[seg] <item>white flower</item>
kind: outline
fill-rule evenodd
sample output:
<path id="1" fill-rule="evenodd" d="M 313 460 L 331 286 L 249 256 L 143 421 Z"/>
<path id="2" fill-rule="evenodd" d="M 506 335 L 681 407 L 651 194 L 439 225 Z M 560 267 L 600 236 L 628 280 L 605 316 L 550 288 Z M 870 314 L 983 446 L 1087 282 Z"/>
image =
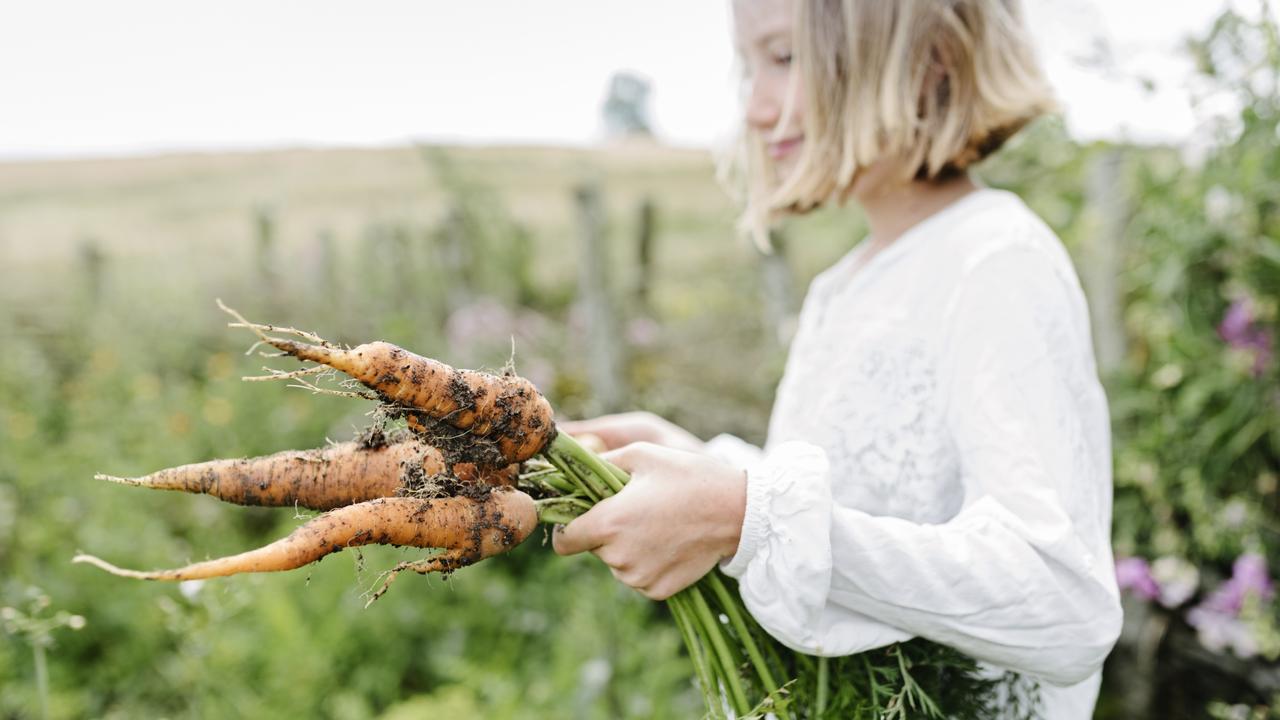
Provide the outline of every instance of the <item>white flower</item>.
<path id="1" fill-rule="evenodd" d="M 1154 561 L 1151 566 L 1151 574 L 1160 587 L 1159 603 L 1168 608 L 1174 608 L 1187 601 L 1197 591 L 1199 580 L 1199 573 L 1197 568 L 1185 559 L 1174 556 L 1164 556 Z"/>
<path id="2" fill-rule="evenodd" d="M 595 658 L 583 664 L 581 668 L 581 682 L 583 686 L 590 688 L 593 693 L 606 684 L 612 675 L 612 670 L 610 662 L 603 658 Z"/>
<path id="3" fill-rule="evenodd" d="M 1170 363 L 1161 367 L 1152 374 L 1151 379 L 1153 385 L 1159 389 L 1168 389 L 1173 387 L 1180 383 L 1183 378 L 1183 370 L 1179 365 Z"/>
<path id="4" fill-rule="evenodd" d="M 1223 506 L 1219 514 L 1220 521 L 1224 527 L 1231 528 L 1238 528 L 1244 525 L 1248 517 L 1248 506 L 1241 498 L 1234 498 Z"/>
<path id="5" fill-rule="evenodd" d="M 1206 218 L 1214 224 L 1222 223 L 1231 214 L 1234 205 L 1231 193 L 1225 188 L 1220 185 L 1215 185 L 1206 192 L 1204 200 L 1205 206 L 1204 210 Z"/>

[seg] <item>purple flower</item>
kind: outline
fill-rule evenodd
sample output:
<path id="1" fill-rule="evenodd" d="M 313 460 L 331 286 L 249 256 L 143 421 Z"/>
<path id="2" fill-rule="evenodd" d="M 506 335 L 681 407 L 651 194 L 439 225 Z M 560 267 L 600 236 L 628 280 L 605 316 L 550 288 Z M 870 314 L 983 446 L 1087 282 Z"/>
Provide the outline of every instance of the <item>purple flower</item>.
<path id="1" fill-rule="evenodd" d="M 546 332 L 547 324 L 544 318 L 533 310 L 511 309 L 496 299 L 489 297 L 480 297 L 472 302 L 453 311 L 446 320 L 445 333 L 450 348 L 455 355 L 472 356 L 483 351 L 506 350 L 514 342 L 520 343 L 521 348 L 536 344 Z"/>
<path id="2" fill-rule="evenodd" d="M 626 334 L 628 342 L 633 345 L 639 347 L 647 347 L 652 345 L 659 339 L 661 332 L 661 326 L 652 319 L 645 317 L 638 317 L 628 322 Z"/>
<path id="3" fill-rule="evenodd" d="M 1229 307 L 1217 329 L 1218 336 L 1231 347 L 1237 350 L 1247 351 L 1253 355 L 1254 361 L 1252 372 L 1255 377 L 1260 376 L 1270 363 L 1273 352 L 1273 336 L 1268 329 L 1257 326 L 1253 312 L 1253 305 L 1248 297 L 1235 300 Z"/>
<path id="4" fill-rule="evenodd" d="M 1258 654 L 1259 643 L 1248 623 L 1232 615 L 1212 610 L 1201 605 L 1190 610 L 1187 614 L 1187 623 L 1196 629 L 1198 639 L 1204 647 L 1219 654 L 1229 647 L 1235 655 L 1243 659 L 1248 659 Z"/>
<path id="5" fill-rule="evenodd" d="M 1252 303 L 1247 297 L 1232 302 L 1217 329 L 1219 336 L 1230 345 L 1238 348 L 1242 346 L 1248 341 L 1250 329 L 1253 323 Z"/>
<path id="6" fill-rule="evenodd" d="M 1234 562 L 1232 577 L 1221 585 L 1203 604 L 1221 612 L 1238 615 L 1243 607 L 1248 596 L 1252 594 L 1264 601 L 1270 599 L 1275 592 L 1269 575 L 1265 557 L 1255 554 L 1243 554 Z"/>
<path id="7" fill-rule="evenodd" d="M 1187 623 L 1196 628 L 1200 643 L 1212 651 L 1220 652 L 1228 647 L 1240 658 L 1249 658 L 1259 653 L 1259 643 L 1249 623 L 1240 617 L 1247 600 L 1251 595 L 1263 601 L 1270 600 L 1274 594 L 1274 586 L 1269 574 L 1265 557 L 1257 554 L 1243 554 L 1234 562 L 1232 576 L 1203 601 L 1187 613 Z"/>
<path id="8" fill-rule="evenodd" d="M 1148 563 L 1145 559 L 1137 557 L 1126 557 L 1117 561 L 1115 567 L 1118 587 L 1122 590 L 1129 590 L 1136 596 L 1146 600 L 1156 599 L 1160 594 L 1160 587 L 1152 576 Z"/>
<path id="9" fill-rule="evenodd" d="M 1269 570 L 1265 556 L 1254 553 L 1248 553 L 1238 557 L 1233 566 L 1233 579 L 1249 589 L 1256 590 L 1263 599 L 1269 599 L 1273 592 L 1273 583 L 1269 576 Z"/>

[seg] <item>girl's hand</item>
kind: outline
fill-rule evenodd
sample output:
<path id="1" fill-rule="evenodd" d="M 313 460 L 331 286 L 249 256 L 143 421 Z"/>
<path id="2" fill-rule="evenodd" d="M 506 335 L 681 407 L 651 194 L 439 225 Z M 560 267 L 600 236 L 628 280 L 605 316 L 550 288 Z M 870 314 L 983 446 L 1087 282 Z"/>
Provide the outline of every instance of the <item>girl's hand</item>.
<path id="1" fill-rule="evenodd" d="M 680 427 L 652 413 L 637 411 L 602 416 L 587 420 L 557 423 L 557 428 L 574 436 L 582 434 L 594 435 L 604 443 L 606 450 L 614 450 L 640 441 L 692 452 L 702 452 L 704 444 L 697 437 Z"/>
<path id="2" fill-rule="evenodd" d="M 721 560 L 737 552 L 746 503 L 746 472 L 707 456 L 641 442 L 603 456 L 632 475 L 630 481 L 619 494 L 605 499 L 552 535 L 555 552 L 565 556 L 589 550 L 606 563 L 615 577 L 653 600 L 663 600 L 697 581 Z"/>

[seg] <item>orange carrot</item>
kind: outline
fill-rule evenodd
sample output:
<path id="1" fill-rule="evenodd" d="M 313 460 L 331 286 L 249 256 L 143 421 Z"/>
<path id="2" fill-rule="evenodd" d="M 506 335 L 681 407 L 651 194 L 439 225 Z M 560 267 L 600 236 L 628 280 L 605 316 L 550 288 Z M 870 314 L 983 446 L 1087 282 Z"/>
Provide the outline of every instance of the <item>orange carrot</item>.
<path id="1" fill-rule="evenodd" d="M 119 568 L 91 555 L 79 554 L 72 561 L 89 563 L 117 575 L 139 579 L 178 581 L 219 577 L 251 572 L 281 571 L 299 568 L 348 547 L 375 544 L 443 549 L 442 553 L 421 561 L 403 564 L 396 569 L 411 569 L 421 573 L 448 572 L 505 551 L 524 541 L 538 522 L 533 500 L 525 493 L 507 488 L 496 488 L 483 499 L 460 497 L 430 499 L 408 498 L 382 498 L 335 509 L 314 518 L 284 538 L 263 547 L 240 554 L 197 563 L 171 570 L 139 571 Z"/>
<path id="2" fill-rule="evenodd" d="M 475 370 L 460 370 L 385 342 L 371 342 L 348 349 L 273 338 L 271 345 L 301 360 L 310 360 L 338 369 L 363 383 L 390 404 L 420 410 L 414 414 L 417 421 L 429 428 L 432 420 L 477 437 L 493 439 L 505 464 L 528 460 L 546 447 L 556 435 L 552 407 L 533 384 L 517 375 L 496 375 Z"/>
<path id="3" fill-rule="evenodd" d="M 276 338 L 271 345 L 300 359 L 319 362 L 344 372 L 379 394 L 387 403 L 419 409 L 418 420 L 429 418 L 475 436 L 494 439 L 506 464 L 525 461 L 540 451 L 554 438 L 553 412 L 549 404 L 529 381 L 516 375 L 495 375 L 481 371 L 456 369 L 438 361 L 414 354 L 390 343 L 379 341 L 345 349 Z"/>
<path id="4" fill-rule="evenodd" d="M 486 467 L 500 467 L 529 459 L 549 445 L 556 435 L 551 406 L 531 382 L 510 372 L 499 375 L 477 370 L 456 369 L 433 359 L 423 357 L 386 342 L 378 341 L 344 349 L 307 332 L 254 324 L 219 302 L 220 307 L 240 321 L 232 325 L 252 329 L 262 341 L 298 359 L 319 363 L 343 372 L 375 392 L 385 403 L 410 417 L 410 427 L 425 435 L 428 442 L 444 450 L 449 461 L 467 460 Z M 275 337 L 265 334 L 276 330 L 303 336 L 308 342 Z M 274 377 L 294 377 L 314 371 L 315 367 L 293 373 L 277 373 Z M 457 442 L 460 432 L 471 437 L 464 442 Z"/>
<path id="5" fill-rule="evenodd" d="M 316 510 L 327 510 L 377 498 L 423 493 L 423 485 L 435 484 L 477 483 L 513 486 L 517 467 L 480 472 L 472 465 L 458 464 L 448 469 L 439 450 L 414 440 L 406 440 L 380 446 L 351 442 L 303 451 L 288 451 L 247 459 L 222 459 L 165 469 L 142 477 L 126 478 L 99 474 L 98 479 L 143 487 L 207 494 L 232 503 L 255 506 L 295 506 Z"/>

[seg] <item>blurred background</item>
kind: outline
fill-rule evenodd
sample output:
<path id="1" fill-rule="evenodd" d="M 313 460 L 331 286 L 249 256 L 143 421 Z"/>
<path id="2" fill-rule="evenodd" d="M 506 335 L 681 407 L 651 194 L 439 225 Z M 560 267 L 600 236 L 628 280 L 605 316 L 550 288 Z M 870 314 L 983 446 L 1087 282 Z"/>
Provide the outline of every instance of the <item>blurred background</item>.
<path id="1" fill-rule="evenodd" d="M 295 512 L 227 507 L 210 498 L 150 493 L 94 482 L 93 472 L 130 475 L 209 458 L 253 455 L 347 439 L 368 422 L 366 404 L 238 380 L 263 364 L 213 304 L 218 296 L 251 318 L 302 327 L 351 344 L 380 337 L 464 367 L 498 367 L 510 359 L 569 417 L 630 408 L 654 410 L 705 437 L 727 431 L 761 443 L 794 318 L 809 279 L 855 245 L 865 228 L 855 209 L 824 211 L 778 227 L 772 256 L 735 237 L 733 203 L 715 180 L 714 154 L 736 130 L 738 100 L 727 3 L 545 1 L 445 3 L 229 2 L 200 6 L 148 0 L 90 4 L 56 1 L 0 10 L 0 622 L 0 718 L 275 717 L 693 717 L 701 706 L 677 632 L 662 608 L 621 587 L 591 558 L 558 559 L 537 536 L 515 552 L 448 579 L 408 577 L 367 611 L 362 596 L 404 552 L 379 547 L 335 556 L 305 571 L 172 586 L 123 580 L 67 561 L 80 549 L 132 567 L 165 567 L 262 545 L 300 523 Z M 1280 718 L 1280 620 L 1271 579 L 1280 566 L 1280 389 L 1274 352 L 1280 277 L 1280 53 L 1274 1 L 1032 0 L 1027 13 L 1065 112 L 1037 123 L 979 170 L 984 183 L 1017 191 L 1065 240 L 1090 295 L 1098 357 L 1111 400 L 1115 443 L 1115 548 L 1127 612 L 1124 636 L 1109 662 L 1098 718 Z"/>

